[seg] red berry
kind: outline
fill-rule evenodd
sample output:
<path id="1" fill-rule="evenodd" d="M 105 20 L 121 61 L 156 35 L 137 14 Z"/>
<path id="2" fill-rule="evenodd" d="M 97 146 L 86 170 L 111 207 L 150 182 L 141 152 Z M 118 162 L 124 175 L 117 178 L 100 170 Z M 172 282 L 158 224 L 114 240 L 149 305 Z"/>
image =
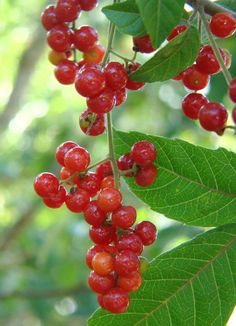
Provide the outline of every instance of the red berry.
<path id="1" fill-rule="evenodd" d="M 139 82 L 132 80 L 129 76 L 128 78 L 128 82 L 127 80 L 126 88 L 130 90 L 138 90 L 142 88 L 145 84 L 144 82 Z M 129 74 L 136 71 L 141 65 L 142 64 L 137 63 L 133 63 L 128 66 L 128 72 Z"/>
<path id="2" fill-rule="evenodd" d="M 97 6 L 97 2 L 99 1 L 95 0 L 78 0 L 78 2 L 80 6 L 83 11 L 90 11 L 96 7 Z"/>
<path id="3" fill-rule="evenodd" d="M 83 53 L 83 58 L 86 63 L 100 64 L 102 61 L 104 57 L 105 51 L 104 47 L 99 44 L 96 44 L 87 51 Z"/>
<path id="4" fill-rule="evenodd" d="M 96 227 L 99 227 L 105 221 L 106 217 L 106 213 L 104 212 L 99 208 L 96 200 L 92 201 L 85 207 L 84 212 L 84 217 L 87 223 Z"/>
<path id="5" fill-rule="evenodd" d="M 130 300 L 129 297 L 128 293 L 126 292 L 122 289 L 117 287 L 118 288 L 112 288 L 107 294 L 103 295 L 102 302 L 102 304 L 103 308 L 112 313 L 124 313 L 128 308 Z"/>
<path id="6" fill-rule="evenodd" d="M 99 164 L 96 169 L 97 176 L 98 174 L 102 179 L 107 176 L 112 175 L 113 175 L 113 173 L 111 161 L 108 160 L 103 163 Z"/>
<path id="7" fill-rule="evenodd" d="M 152 244 L 156 239 L 157 234 L 157 230 L 154 224 L 148 221 L 145 221 L 138 223 L 135 228 L 135 233 L 140 237 L 142 241 L 144 246 L 148 246 Z"/>
<path id="8" fill-rule="evenodd" d="M 128 292 L 132 292 L 137 291 L 140 287 L 142 283 L 142 278 L 139 272 L 135 272 L 127 276 L 119 276 L 118 278 L 117 285 L 124 290 Z"/>
<path id="9" fill-rule="evenodd" d="M 229 88 L 229 95 L 232 101 L 236 103 L 236 78 L 234 78 L 231 82 Z"/>
<path id="10" fill-rule="evenodd" d="M 60 186 L 57 194 L 51 194 L 50 196 L 42 198 L 45 205 L 51 208 L 58 208 L 62 206 L 65 201 L 66 197 L 66 191 L 64 187 L 62 186 Z"/>
<path id="11" fill-rule="evenodd" d="M 132 146 L 130 154 L 131 157 L 136 164 L 139 165 L 143 166 L 148 165 L 154 161 L 155 161 L 157 154 L 157 152 L 155 146 L 151 143 L 145 140 L 144 140 L 136 143 Z"/>
<path id="12" fill-rule="evenodd" d="M 50 30 L 54 27 L 60 23 L 58 18 L 56 14 L 55 6 L 54 5 L 50 5 L 45 8 L 46 9 L 42 12 L 41 17 L 41 21 L 43 26 L 46 30 Z"/>
<path id="13" fill-rule="evenodd" d="M 224 49 L 226 48 L 222 49 L 222 53 L 224 60 L 226 68 L 229 69 L 231 66 L 232 60 L 230 52 L 226 49 Z"/>
<path id="14" fill-rule="evenodd" d="M 221 103 L 215 102 L 210 102 L 202 106 L 202 107 L 199 113 L 199 121 L 202 127 L 207 130 L 209 131 L 213 131 L 217 132 L 220 131 L 225 128 L 228 116 L 227 110 L 225 108 Z"/>
<path id="15" fill-rule="evenodd" d="M 115 183 L 114 176 L 109 176 L 105 177 L 103 180 L 102 178 L 101 189 L 108 188 L 115 188 Z"/>
<path id="16" fill-rule="evenodd" d="M 72 22 L 78 18 L 81 9 L 76 1 L 72 0 L 59 0 L 57 1 L 56 10 L 56 14 L 58 18 L 61 22 Z"/>
<path id="17" fill-rule="evenodd" d="M 98 34 L 96 29 L 91 26 L 83 26 L 78 29 L 74 31 L 74 44 L 77 49 L 82 52 L 86 52 L 90 50 L 96 43 L 98 40 Z"/>
<path id="18" fill-rule="evenodd" d="M 114 91 L 108 88 L 106 88 L 102 91 L 103 92 L 96 97 L 90 98 L 87 99 L 87 105 L 89 110 L 95 113 L 99 114 L 103 114 L 107 113 L 111 111 L 115 105 L 115 100 Z"/>
<path id="19" fill-rule="evenodd" d="M 179 81 L 183 79 L 183 75 L 184 71 L 183 71 L 176 76 L 172 77 L 173 80 L 175 80 Z"/>
<path id="20" fill-rule="evenodd" d="M 155 181 L 157 177 L 158 172 L 156 167 L 153 165 L 151 164 L 146 166 L 140 167 L 135 177 L 135 179 L 136 183 L 140 186 L 145 187 L 152 185 Z"/>
<path id="21" fill-rule="evenodd" d="M 99 245 L 95 245 L 93 246 L 89 249 L 88 250 L 86 256 L 86 263 L 89 268 L 92 269 L 92 260 L 96 253 L 100 252 L 104 252 L 106 251 L 105 246 Z"/>
<path id="22" fill-rule="evenodd" d="M 63 166 L 64 166 L 64 158 L 67 152 L 71 149 L 78 146 L 78 144 L 72 141 L 68 141 L 59 145 L 56 150 L 56 159 L 59 164 Z"/>
<path id="23" fill-rule="evenodd" d="M 184 71 L 182 80 L 184 85 L 189 89 L 192 90 L 200 90 L 204 88 L 208 85 L 210 77 L 206 74 L 203 74 L 196 69 L 196 65 L 195 64 L 191 66 Z"/>
<path id="24" fill-rule="evenodd" d="M 203 74 L 210 75 L 215 74 L 220 72 L 221 70 L 220 64 L 219 64 L 217 59 L 211 46 L 209 45 L 205 45 L 207 46 L 202 47 L 200 51 L 196 60 L 196 69 Z M 225 60 L 225 54 L 223 51 L 223 49 L 220 49 L 221 55 L 224 60 Z"/>
<path id="25" fill-rule="evenodd" d="M 80 119 L 80 127 L 83 132 L 87 135 L 92 136 L 97 136 L 101 134 L 105 131 L 105 118 L 104 114 L 97 114 L 92 112 L 88 110 L 86 110 L 81 114 Z"/>
<path id="26" fill-rule="evenodd" d="M 120 171 L 124 171 L 131 170 L 133 168 L 134 162 L 132 158 L 130 153 L 125 153 L 127 154 L 124 154 L 118 159 L 117 164 L 118 168 Z M 134 173 L 130 172 L 125 173 L 126 178 L 127 177 L 130 177 L 134 175 Z"/>
<path id="27" fill-rule="evenodd" d="M 135 51 L 143 53 L 151 53 L 155 51 L 157 49 L 152 46 L 151 40 L 149 35 L 145 35 L 143 36 L 133 37 L 134 48 L 134 52 Z"/>
<path id="28" fill-rule="evenodd" d="M 188 118 L 196 120 L 198 119 L 199 112 L 201 108 L 204 104 L 208 103 L 208 99 L 204 96 L 201 94 L 195 93 L 191 93 L 184 97 L 182 104 L 182 108 L 183 112 Z"/>
<path id="29" fill-rule="evenodd" d="M 105 87 L 105 77 L 103 73 L 100 69 L 93 67 L 85 67 L 79 72 L 75 81 L 75 87 L 78 93 L 83 96 L 86 97 L 92 98 L 97 96 L 102 92 Z"/>
<path id="30" fill-rule="evenodd" d="M 75 213 L 79 213 L 83 212 L 85 208 L 88 204 L 90 200 L 89 195 L 85 190 L 81 189 L 76 189 L 76 190 L 66 196 L 66 200 L 65 201 L 67 208 L 71 211 Z"/>
<path id="31" fill-rule="evenodd" d="M 62 167 L 60 171 L 60 179 L 64 181 L 65 180 L 71 177 L 72 174 L 71 171 L 64 167 Z M 73 184 L 73 181 L 69 181 L 69 182 L 65 183 L 69 185 Z"/>
<path id="32" fill-rule="evenodd" d="M 232 112 L 232 118 L 235 125 L 236 123 L 236 107 L 235 107 Z"/>
<path id="33" fill-rule="evenodd" d="M 104 309 L 105 309 L 104 305 L 103 304 L 103 295 L 102 294 L 98 294 L 97 297 L 97 301 L 100 307 Z"/>
<path id="34" fill-rule="evenodd" d="M 116 91 L 125 87 L 128 79 L 128 75 L 124 67 L 121 63 L 117 62 L 110 62 L 105 66 L 104 71 L 104 72 L 106 80 L 106 85 L 110 88 Z"/>
<path id="35" fill-rule="evenodd" d="M 65 155 L 64 160 L 65 167 L 74 172 L 81 172 L 85 170 L 89 166 L 90 160 L 90 155 L 88 151 L 84 148 L 79 146 L 71 148 Z"/>
<path id="36" fill-rule="evenodd" d="M 72 37 L 73 33 L 71 29 L 70 29 L 64 24 L 60 25 L 58 25 L 54 27 L 48 32 L 47 37 L 47 41 L 49 45 L 54 51 L 61 52 L 66 52 L 70 49 L 72 41 Z"/>
<path id="37" fill-rule="evenodd" d="M 55 194 L 55 196 L 58 192 L 59 184 L 59 182 L 57 178 L 54 174 L 46 172 L 40 174 L 35 178 L 34 185 L 34 189 L 37 194 L 42 197 L 47 197 L 53 194 Z"/>
<path id="38" fill-rule="evenodd" d="M 91 272 L 90 273 L 88 279 L 88 284 L 89 286 L 94 292 L 102 294 L 106 294 L 109 290 L 115 286 L 115 280 L 113 275 L 108 275 L 102 276 L 93 271 Z"/>
<path id="39" fill-rule="evenodd" d="M 93 172 L 89 172 L 86 176 L 82 177 L 77 177 L 75 181 L 76 185 L 77 183 L 78 188 L 85 190 L 89 193 L 90 197 L 94 197 L 100 189 L 101 187 L 101 179 L 97 174 Z"/>
<path id="40" fill-rule="evenodd" d="M 168 41 L 170 41 L 181 33 L 185 31 L 187 28 L 187 26 L 185 25 L 178 25 L 180 26 L 176 26 L 171 32 L 167 38 Z"/>
<path id="41" fill-rule="evenodd" d="M 122 206 L 113 212 L 111 217 L 112 221 L 112 223 L 115 227 L 119 227 L 123 229 L 128 229 L 135 223 L 136 219 L 136 209 L 131 206 Z"/>
<path id="42" fill-rule="evenodd" d="M 115 258 L 115 270 L 119 275 L 126 276 L 130 274 L 139 270 L 140 264 L 138 256 L 132 251 L 128 250 L 123 250 L 117 254 Z"/>
<path id="43" fill-rule="evenodd" d="M 92 241 L 97 244 L 104 245 L 110 244 L 115 238 L 115 229 L 111 226 L 101 226 L 97 227 L 91 226 L 90 229 L 89 234 Z"/>
<path id="44" fill-rule="evenodd" d="M 53 50 L 50 50 L 48 54 L 48 58 L 51 63 L 56 66 L 64 60 L 68 58 L 67 57 L 66 53 L 62 52 L 57 52 Z"/>
<path id="45" fill-rule="evenodd" d="M 213 16 L 212 17 L 209 24 L 212 34 L 220 38 L 225 38 L 230 36 L 234 34 L 236 30 L 236 20 L 233 16 L 226 12 L 221 12 L 223 13 L 218 13 Z"/>
<path id="46" fill-rule="evenodd" d="M 62 84 L 66 85 L 73 84 L 76 76 L 77 68 L 78 68 L 76 64 L 72 61 L 68 60 L 64 60 L 58 64 L 54 71 L 56 79 Z"/>
<path id="47" fill-rule="evenodd" d="M 114 96 L 115 94 L 115 104 L 116 102 L 115 106 L 119 106 L 126 101 L 127 97 L 127 93 L 126 88 L 121 88 L 123 89 L 120 89 L 116 91 L 115 90 Z"/>
<path id="48" fill-rule="evenodd" d="M 143 244 L 140 237 L 137 235 L 133 233 L 129 234 L 126 234 L 120 237 L 118 241 L 117 246 L 118 251 L 127 250 L 129 250 L 133 252 L 138 255 L 139 255 L 142 253 L 143 249 Z"/>
<path id="49" fill-rule="evenodd" d="M 100 191 L 100 192 L 97 199 L 98 201 L 98 206 L 105 212 L 112 212 L 119 208 L 121 205 L 122 200 L 122 196 L 119 190 L 112 188 L 105 188 Z"/>
<path id="50" fill-rule="evenodd" d="M 99 275 L 104 276 L 110 274 L 114 269 L 114 260 L 111 254 L 107 252 L 99 252 L 95 254 L 92 260 L 92 267 L 95 272 Z"/>

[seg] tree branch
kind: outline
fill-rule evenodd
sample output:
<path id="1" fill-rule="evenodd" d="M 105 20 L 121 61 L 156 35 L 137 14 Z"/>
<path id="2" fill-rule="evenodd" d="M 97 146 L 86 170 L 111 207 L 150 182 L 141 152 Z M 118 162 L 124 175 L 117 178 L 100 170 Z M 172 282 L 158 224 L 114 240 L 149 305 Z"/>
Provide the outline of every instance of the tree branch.
<path id="1" fill-rule="evenodd" d="M 227 12 L 231 13 L 234 17 L 236 17 L 236 13 L 214 2 L 212 2 L 209 0 L 187 0 L 187 3 L 191 6 L 195 8 L 198 4 L 199 5 L 203 6 L 206 13 L 212 16 L 217 13 L 222 12 Z"/>

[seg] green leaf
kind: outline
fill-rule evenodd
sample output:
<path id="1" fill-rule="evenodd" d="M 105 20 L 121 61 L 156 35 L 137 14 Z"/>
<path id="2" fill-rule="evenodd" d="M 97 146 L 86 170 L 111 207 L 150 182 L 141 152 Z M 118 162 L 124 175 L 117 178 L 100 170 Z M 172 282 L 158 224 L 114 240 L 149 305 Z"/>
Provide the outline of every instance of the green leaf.
<path id="1" fill-rule="evenodd" d="M 188 30 L 180 34 L 179 36 L 175 38 L 159 51 L 139 69 L 131 75 L 132 79 L 138 81 L 147 82 L 152 83 L 150 82 L 163 81 L 168 80 L 177 75 L 189 66 L 194 62 L 199 51 L 200 46 L 199 33 L 195 27 L 190 27 Z"/>
<path id="2" fill-rule="evenodd" d="M 147 1 L 139 0 L 135 0 L 138 6 L 146 28 L 147 32 L 151 37 L 152 42 L 154 47 L 158 48 L 160 45 L 166 38 L 171 31 L 179 22 L 182 16 L 185 2 L 185 0 L 151 0 Z"/>
<path id="3" fill-rule="evenodd" d="M 220 0 L 222 1 L 218 1 L 218 3 L 233 11 L 236 11 L 236 4 L 235 0 Z"/>
<path id="4" fill-rule="evenodd" d="M 131 190 L 153 210 L 163 214 L 170 218 L 177 220 L 190 225 L 203 226 L 216 226 L 236 222 L 236 154 L 223 149 L 211 150 L 196 146 L 180 140 L 175 140 L 133 132 L 128 133 L 117 131 L 114 132 L 117 157 L 130 151 L 131 147 L 135 142 L 146 139 L 153 143 L 156 147 L 158 152 L 157 164 L 159 173 L 157 180 L 151 187 L 145 188 L 137 186 L 132 178 L 125 178 Z"/>
<path id="5" fill-rule="evenodd" d="M 118 3 L 104 7 L 102 11 L 111 22 L 114 23 L 120 32 L 134 36 L 138 36 L 146 34 L 145 28 L 141 17 L 137 6 L 135 2 L 135 0 L 127 0 L 127 1 L 120 3 Z"/>
<path id="6" fill-rule="evenodd" d="M 131 297 L 131 304 L 127 313 L 116 315 L 108 313 L 100 309 L 92 316 L 88 323 L 89 326 L 118 326 L 122 325 L 129 326 L 181 326 L 225 326 L 228 319 L 234 307 L 235 301 L 236 286 L 235 282 L 236 278 L 236 224 L 229 225 L 207 232 L 188 242 L 156 258 L 151 264 L 149 269 L 145 275 L 142 288 Z"/>

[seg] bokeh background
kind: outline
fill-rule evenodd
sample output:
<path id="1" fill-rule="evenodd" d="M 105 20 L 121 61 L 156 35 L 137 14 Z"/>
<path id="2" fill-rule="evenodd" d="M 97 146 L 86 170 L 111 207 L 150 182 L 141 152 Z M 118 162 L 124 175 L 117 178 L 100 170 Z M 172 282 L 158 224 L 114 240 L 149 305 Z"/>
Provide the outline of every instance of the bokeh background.
<path id="1" fill-rule="evenodd" d="M 80 131 L 78 123 L 80 113 L 85 109 L 85 100 L 77 94 L 72 86 L 62 86 L 54 78 L 53 67 L 47 60 L 48 49 L 45 40 L 46 33 L 40 25 L 40 13 L 48 2 L 43 0 L 32 1 L 24 0 L 0 0 L 0 160 L 0 326 L 85 326 L 87 318 L 97 307 L 96 299 L 87 286 L 87 276 L 89 271 L 85 264 L 84 259 L 87 250 L 91 245 L 88 235 L 88 227 L 81 215 L 70 213 L 64 208 L 57 210 L 51 210 L 42 205 L 41 200 L 34 194 L 32 185 L 35 176 L 43 171 L 49 171 L 58 175 L 59 168 L 54 159 L 55 149 L 62 142 L 69 140 L 76 141 L 90 151 L 94 162 L 103 158 L 107 152 L 106 135 L 90 139 Z M 114 110 L 113 118 L 115 127 L 124 130 L 137 130 L 142 132 L 183 139 L 192 143 L 210 148 L 225 147 L 230 150 L 236 151 L 235 137 L 230 130 L 222 137 L 203 131 L 197 123 L 186 119 L 181 112 L 181 98 L 187 93 L 182 85 L 175 81 L 150 85 L 139 92 L 130 92 L 126 103 Z M 156 224 L 159 230 L 159 240 L 152 246 L 146 249 L 145 254 L 150 260 L 159 254 L 191 238 L 203 230 L 199 228 L 190 228 L 170 220 L 152 211 L 130 193 L 124 182 L 122 188 L 129 203 L 137 207 L 139 220 L 150 219 Z M 100 1 L 100 5 L 95 11 L 81 15 L 78 24 L 91 24 L 99 29 L 101 43 L 106 46 L 107 21 L 99 9 L 110 1 Z M 206 92 L 211 100 L 221 101 L 231 110 L 232 105 L 227 97 L 226 91 L 227 87 L 222 76 L 215 76 Z M 128 57 L 132 56 L 132 42 L 130 37 L 117 33 L 115 47 L 118 52 Z M 233 56 L 231 71 L 236 76 L 236 36 L 220 43 L 229 49 Z M 147 59 L 143 56 L 139 56 L 137 61 L 142 62 Z"/>

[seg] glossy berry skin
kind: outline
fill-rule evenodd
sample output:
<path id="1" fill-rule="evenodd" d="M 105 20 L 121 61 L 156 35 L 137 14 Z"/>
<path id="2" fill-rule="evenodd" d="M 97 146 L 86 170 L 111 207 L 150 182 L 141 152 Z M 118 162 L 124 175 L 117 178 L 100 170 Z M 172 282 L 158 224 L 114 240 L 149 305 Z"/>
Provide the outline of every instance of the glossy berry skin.
<path id="1" fill-rule="evenodd" d="M 86 11 L 90 11 L 94 9 L 97 5 L 98 1 L 96 0 L 78 0 L 78 2 L 81 8 L 81 10 Z"/>
<path id="2" fill-rule="evenodd" d="M 139 82 L 132 80 L 129 76 L 128 78 L 128 82 L 127 80 L 126 88 L 130 90 L 138 90 L 144 87 L 145 83 L 143 82 Z M 131 73 L 136 71 L 141 65 L 142 64 L 137 63 L 133 63 L 128 66 L 128 74 L 132 74 Z"/>
<path id="3" fill-rule="evenodd" d="M 58 193 L 59 183 L 58 179 L 57 178 L 54 174 L 47 172 L 45 172 L 40 174 L 35 178 L 34 185 L 34 189 L 37 194 L 41 197 L 47 197 L 54 194 L 56 195 Z"/>
<path id="4" fill-rule="evenodd" d="M 134 233 L 130 233 L 132 234 L 126 234 L 120 237 L 117 243 L 117 247 L 118 251 L 127 250 L 129 250 L 140 256 L 143 250 L 143 245 L 142 241 L 140 237 Z"/>
<path id="5" fill-rule="evenodd" d="M 68 58 L 67 57 L 66 53 L 61 52 L 57 52 L 53 50 L 50 50 L 48 54 L 48 59 L 52 64 L 56 66 L 64 60 Z"/>
<path id="6" fill-rule="evenodd" d="M 90 162 L 90 155 L 86 149 L 82 147 L 78 146 L 76 147 L 74 147 L 67 152 L 64 158 L 65 167 L 67 167 L 70 171 L 77 172 L 81 172 L 85 170 L 89 166 Z"/>
<path id="7" fill-rule="evenodd" d="M 54 27 L 48 32 L 47 36 L 47 40 L 48 44 L 54 51 L 59 52 L 66 52 L 70 50 L 72 39 L 73 32 L 64 24 L 60 25 L 58 25 Z"/>
<path id="8" fill-rule="evenodd" d="M 64 158 L 67 152 L 71 149 L 78 146 L 78 144 L 72 141 L 66 141 L 58 146 L 56 150 L 56 159 L 59 164 L 63 166 L 65 165 L 64 160 Z"/>
<path id="9" fill-rule="evenodd" d="M 113 212 L 111 217 L 113 226 L 122 228 L 123 229 L 128 229 L 135 223 L 137 214 L 135 208 L 134 208 L 131 206 L 122 206 Z"/>
<path id="10" fill-rule="evenodd" d="M 224 106 L 220 103 L 216 102 L 209 102 L 202 107 L 199 113 L 199 121 L 202 127 L 207 130 L 209 131 L 213 131 L 217 132 L 220 131 L 225 128 L 226 123 L 228 118 L 228 113 Z"/>
<path id="11" fill-rule="evenodd" d="M 118 277 L 117 286 L 121 288 L 127 292 L 132 292 L 137 291 L 140 287 L 142 283 L 142 278 L 139 272 L 135 272 L 127 276 L 120 276 Z"/>
<path id="12" fill-rule="evenodd" d="M 158 172 L 156 167 L 152 164 L 146 166 L 140 167 L 135 177 L 136 184 L 142 187 L 146 187 L 152 185 L 155 181 L 157 177 Z"/>
<path id="13" fill-rule="evenodd" d="M 108 160 L 103 163 L 99 164 L 96 169 L 96 172 L 102 179 L 106 177 L 106 176 L 113 175 L 113 173 L 111 161 Z"/>
<path id="14" fill-rule="evenodd" d="M 229 88 L 229 95 L 232 101 L 236 103 L 236 78 L 234 78 L 231 82 Z"/>
<path id="15" fill-rule="evenodd" d="M 208 99 L 203 95 L 198 93 L 191 93 L 187 95 L 186 95 L 183 100 L 182 103 L 182 110 L 185 115 L 186 116 L 191 119 L 196 120 L 198 119 L 199 112 L 202 106 L 208 103 Z"/>
<path id="16" fill-rule="evenodd" d="M 224 54 L 225 55 L 223 55 L 226 68 L 229 69 L 231 66 L 232 60 L 230 52 L 226 49 L 225 48 L 223 49 L 222 50 Z"/>
<path id="17" fill-rule="evenodd" d="M 98 34 L 96 29 L 91 26 L 83 26 L 78 29 L 74 31 L 74 44 L 77 49 L 82 52 L 86 52 L 90 50 L 95 45 L 98 40 Z"/>
<path id="18" fill-rule="evenodd" d="M 97 227 L 91 226 L 90 229 L 89 234 L 92 241 L 96 244 L 103 245 L 107 245 L 111 243 L 115 238 L 115 229 L 111 226 L 101 226 Z"/>
<path id="19" fill-rule="evenodd" d="M 115 94 L 115 106 L 119 106 L 126 101 L 127 97 L 127 93 L 126 88 L 121 88 L 123 89 L 120 89 L 116 91 L 115 90 L 114 96 Z"/>
<path id="20" fill-rule="evenodd" d="M 92 247 L 88 249 L 86 256 L 86 263 L 89 268 L 92 269 L 92 260 L 96 253 L 100 252 L 104 252 L 108 251 L 104 248 L 109 246 L 95 245 L 93 246 Z"/>
<path id="21" fill-rule="evenodd" d="M 74 191 L 66 196 L 65 204 L 69 210 L 75 213 L 79 213 L 83 212 L 85 208 L 88 204 L 90 200 L 89 195 L 85 190 L 81 189 L 78 189 Z"/>
<path id="22" fill-rule="evenodd" d="M 198 90 L 204 89 L 208 84 L 210 79 L 208 75 L 207 74 L 203 74 L 196 69 L 196 65 L 195 64 L 188 68 L 184 71 L 182 81 L 183 83 L 188 89 L 197 91 Z"/>
<path id="23" fill-rule="evenodd" d="M 89 286 L 94 292 L 102 294 L 106 294 L 109 290 L 115 286 L 115 280 L 113 275 L 108 275 L 102 276 L 93 271 L 91 272 L 90 273 L 88 279 L 88 284 Z"/>
<path id="24" fill-rule="evenodd" d="M 109 112 L 114 108 L 115 104 L 115 100 L 114 91 L 108 88 L 106 88 L 102 91 L 103 92 L 96 97 L 90 98 L 87 99 L 87 105 L 89 110 L 95 113 L 100 114 L 104 114 Z"/>
<path id="25" fill-rule="evenodd" d="M 150 164 L 145 166 L 140 167 L 138 171 L 135 176 L 135 182 L 141 187 L 147 187 L 152 185 L 155 181 L 157 177 L 157 169 L 154 164 Z"/>
<path id="26" fill-rule="evenodd" d="M 136 143 L 132 146 L 130 154 L 131 157 L 136 164 L 142 166 L 148 165 L 156 160 L 157 152 L 155 146 L 151 143 L 145 140 L 144 140 Z"/>
<path id="27" fill-rule="evenodd" d="M 184 71 L 183 71 L 177 75 L 173 77 L 172 76 L 172 80 L 174 80 L 178 81 L 182 80 Z"/>
<path id="28" fill-rule="evenodd" d="M 103 179 L 102 180 L 101 185 L 101 189 L 108 188 L 115 188 L 115 183 L 114 176 L 108 176 Z"/>
<path id="29" fill-rule="evenodd" d="M 54 27 L 60 23 L 60 22 L 56 14 L 55 6 L 54 5 L 50 5 L 45 8 L 46 9 L 42 12 L 41 17 L 41 22 L 43 26 L 46 30 L 50 30 Z"/>
<path id="30" fill-rule="evenodd" d="M 44 204 L 50 208 L 60 208 L 63 204 L 65 202 L 66 196 L 66 191 L 64 187 L 62 186 L 60 186 L 57 194 L 53 194 L 47 197 L 43 198 L 43 200 Z"/>
<path id="31" fill-rule="evenodd" d="M 59 0 L 57 1 L 56 10 L 56 14 L 60 22 L 71 22 L 75 21 L 78 17 L 80 13 L 80 9 L 81 10 L 78 4 L 73 0 Z"/>
<path id="32" fill-rule="evenodd" d="M 97 136 L 105 132 L 105 118 L 104 114 L 96 114 L 88 110 L 86 110 L 81 114 L 79 123 L 80 125 L 81 130 L 87 135 L 92 136 Z"/>
<path id="33" fill-rule="evenodd" d="M 87 51 L 83 53 L 83 58 L 86 63 L 100 64 L 102 61 L 104 57 L 105 51 L 104 47 L 99 44 L 96 44 Z"/>
<path id="34" fill-rule="evenodd" d="M 102 302 L 103 308 L 112 313 L 116 314 L 120 313 L 124 313 L 128 308 L 130 300 L 129 297 L 128 293 L 122 289 L 118 287 L 114 288 L 113 288 L 107 293 L 102 297 Z"/>
<path id="35" fill-rule="evenodd" d="M 82 177 L 77 177 L 75 180 L 76 185 L 77 183 L 78 188 L 85 190 L 89 193 L 90 197 L 94 197 L 100 189 L 101 187 L 101 179 L 97 174 L 93 172 L 89 172 L 86 176 Z"/>
<path id="36" fill-rule="evenodd" d="M 236 107 L 235 107 L 232 112 L 232 118 L 235 125 L 236 123 Z"/>
<path id="37" fill-rule="evenodd" d="M 226 12 L 221 12 L 223 13 L 218 13 L 213 16 L 212 17 L 209 24 L 212 34 L 213 34 L 217 37 L 221 38 L 225 38 L 230 36 L 234 34 L 236 30 L 236 20 L 233 16 Z"/>
<path id="38" fill-rule="evenodd" d="M 217 59 L 211 46 L 207 45 L 203 47 L 202 47 L 196 60 L 196 69 L 200 72 L 204 74 L 209 75 L 215 74 L 220 72 L 221 70 L 220 64 L 219 64 Z M 225 58 L 225 56 L 223 50 L 224 49 L 220 49 L 221 55 L 224 60 Z"/>
<path id="39" fill-rule="evenodd" d="M 119 208 L 121 205 L 122 200 L 122 196 L 119 190 L 112 188 L 103 188 L 98 195 L 97 202 L 98 200 L 98 206 L 105 212 L 112 212 Z"/>
<path id="40" fill-rule="evenodd" d="M 157 234 L 157 230 L 154 224 L 148 221 L 144 221 L 139 223 L 138 223 L 135 228 L 135 234 L 136 234 L 140 237 L 142 241 L 144 246 L 148 246 L 152 244 L 156 239 Z"/>
<path id="41" fill-rule="evenodd" d="M 151 53 L 155 51 L 156 50 L 152 45 L 151 40 L 149 35 L 145 35 L 143 36 L 133 37 L 134 51 L 140 52 L 143 53 Z"/>
<path id="42" fill-rule="evenodd" d="M 106 85 L 110 88 L 116 91 L 125 87 L 128 79 L 128 75 L 124 67 L 121 63 L 117 62 L 110 62 L 105 66 L 104 71 L 104 72 L 106 80 Z"/>
<path id="43" fill-rule="evenodd" d="M 55 76 L 58 81 L 62 84 L 66 85 L 73 84 L 75 80 L 77 69 L 77 64 L 72 61 L 68 60 L 64 60 L 58 64 L 54 71 Z"/>
<path id="44" fill-rule="evenodd" d="M 118 168 L 120 171 L 124 171 L 131 170 L 133 168 L 134 162 L 133 158 L 132 158 L 130 153 L 125 153 L 127 154 L 124 154 L 118 159 L 117 164 Z M 131 177 L 135 174 L 132 172 L 128 172 L 124 174 L 127 177 Z"/>
<path id="45" fill-rule="evenodd" d="M 72 174 L 71 171 L 64 167 L 62 167 L 60 171 L 60 178 L 61 180 L 65 180 L 71 177 Z M 73 183 L 73 181 L 69 181 L 65 184 L 70 185 L 74 184 Z"/>
<path id="46" fill-rule="evenodd" d="M 107 217 L 105 212 L 104 212 L 99 208 L 96 200 L 95 200 L 93 201 L 92 201 L 85 207 L 84 212 L 84 217 L 87 223 L 96 227 L 98 227 L 102 225 L 106 218 Z"/>
<path id="47" fill-rule="evenodd" d="M 95 272 L 99 275 L 104 276 L 110 274 L 114 269 L 114 260 L 111 254 L 107 252 L 98 252 L 100 253 L 96 253 L 92 260 L 92 267 Z"/>
<path id="48" fill-rule="evenodd" d="M 115 258 L 115 270 L 118 274 L 122 276 L 126 276 L 130 274 L 139 270 L 140 264 L 138 256 L 133 252 L 129 250 L 123 250 L 117 254 Z"/>
<path id="49" fill-rule="evenodd" d="M 181 33 L 185 31 L 187 28 L 187 26 L 185 25 L 178 25 L 180 26 L 176 26 L 171 32 L 167 38 L 168 41 L 170 41 Z"/>
<path id="50" fill-rule="evenodd" d="M 102 71 L 99 69 L 92 67 L 84 67 L 80 72 L 75 80 L 75 87 L 78 93 L 83 96 L 86 97 L 90 98 L 98 96 L 104 89 L 105 87 L 105 77 Z"/>

